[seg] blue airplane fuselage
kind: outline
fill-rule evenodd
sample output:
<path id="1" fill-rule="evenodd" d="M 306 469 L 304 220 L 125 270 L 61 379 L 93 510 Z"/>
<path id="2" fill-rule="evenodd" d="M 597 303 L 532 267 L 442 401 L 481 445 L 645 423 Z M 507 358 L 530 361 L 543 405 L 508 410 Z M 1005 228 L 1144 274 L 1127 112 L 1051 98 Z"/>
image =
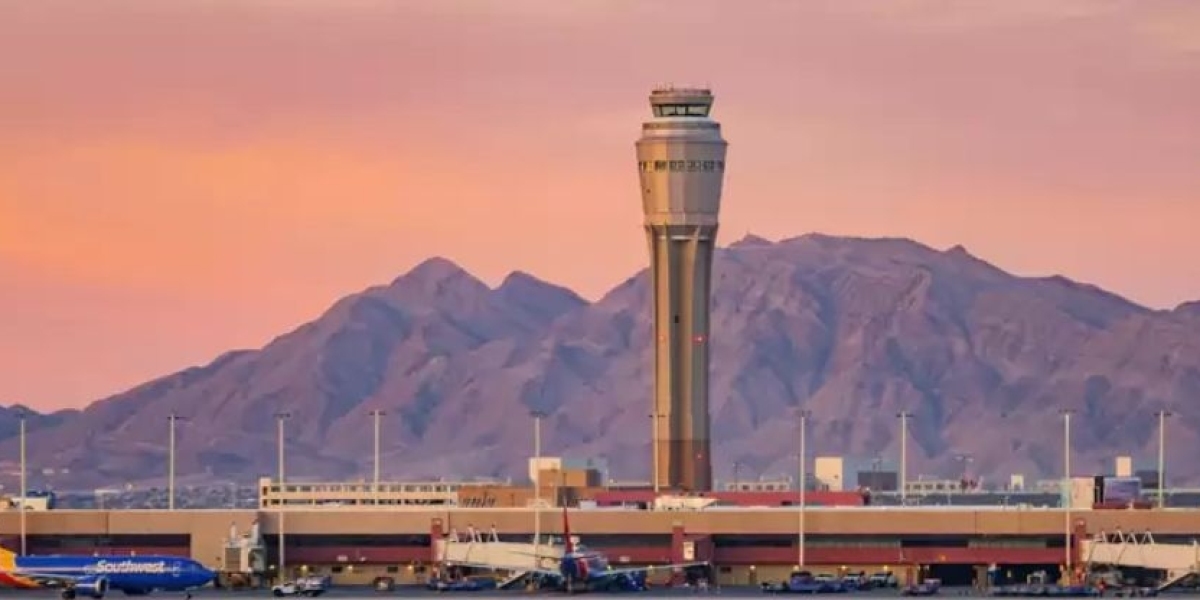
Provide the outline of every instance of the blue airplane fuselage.
<path id="1" fill-rule="evenodd" d="M 215 578 L 215 573 L 194 560 L 173 556 L 71 556 L 44 555 L 40 556 L 14 556 L 5 578 L 14 581 L 7 582 L 24 588 L 50 581 L 57 581 L 75 590 L 78 595 L 99 597 L 109 590 L 117 590 L 132 594 L 148 593 L 154 591 L 185 591 L 206 585 Z"/>
<path id="2" fill-rule="evenodd" d="M 559 566 L 560 575 L 564 581 L 572 581 L 583 585 L 587 589 L 603 589 L 607 591 L 632 590 L 644 589 L 646 572 L 614 572 L 611 568 L 608 559 L 601 553 L 590 551 L 579 551 L 566 554 L 561 558 Z"/>
<path id="3" fill-rule="evenodd" d="M 573 552 L 564 555 L 560 561 L 560 571 L 563 577 L 568 577 L 582 582 L 605 577 L 608 569 L 608 560 L 601 554 L 590 552 Z"/>

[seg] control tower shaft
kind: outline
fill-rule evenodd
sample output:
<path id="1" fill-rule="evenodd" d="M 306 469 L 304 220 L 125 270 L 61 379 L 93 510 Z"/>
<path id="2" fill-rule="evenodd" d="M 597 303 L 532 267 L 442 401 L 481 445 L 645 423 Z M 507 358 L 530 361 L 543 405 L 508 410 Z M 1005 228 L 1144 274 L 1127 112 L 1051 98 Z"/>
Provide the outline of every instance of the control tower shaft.
<path id="1" fill-rule="evenodd" d="M 709 89 L 657 89 L 649 96 L 654 118 L 643 124 L 641 137 L 636 144 L 646 232 L 649 244 L 654 295 L 655 371 L 652 416 L 656 442 L 654 475 L 664 487 L 690 491 L 712 490 L 709 399 L 709 322 L 712 261 L 716 239 L 727 144 L 722 138 L 719 124 L 708 117 L 714 99 Z"/>

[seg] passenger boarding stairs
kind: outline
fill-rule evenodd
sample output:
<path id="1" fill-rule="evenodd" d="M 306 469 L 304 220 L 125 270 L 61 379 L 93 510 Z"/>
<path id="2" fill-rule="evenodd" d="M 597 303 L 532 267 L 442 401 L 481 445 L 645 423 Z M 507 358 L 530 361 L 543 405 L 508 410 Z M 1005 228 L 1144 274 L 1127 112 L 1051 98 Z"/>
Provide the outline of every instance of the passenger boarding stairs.
<path id="1" fill-rule="evenodd" d="M 527 577 L 528 573 L 527 571 L 512 571 L 509 575 L 497 582 L 497 589 L 513 589 Z"/>
<path id="2" fill-rule="evenodd" d="M 1119 567 L 1133 567 L 1163 571 L 1167 574 L 1159 588 L 1164 589 L 1178 583 L 1187 577 L 1200 573 L 1200 547 L 1195 540 L 1190 544 L 1157 543 L 1150 532 L 1139 534 L 1118 532 L 1101 532 L 1090 539 L 1081 542 L 1081 549 L 1090 564 L 1101 564 Z"/>
<path id="3" fill-rule="evenodd" d="M 464 536 L 453 530 L 444 538 L 437 541 L 436 551 L 444 566 L 459 565 L 508 572 L 508 576 L 499 582 L 499 587 L 508 587 L 520 580 L 536 566 L 543 569 L 556 570 L 563 551 L 562 547 L 548 544 L 535 545 L 531 543 L 507 542 L 501 541 L 494 528 L 487 534 L 482 534 L 472 528 Z"/>

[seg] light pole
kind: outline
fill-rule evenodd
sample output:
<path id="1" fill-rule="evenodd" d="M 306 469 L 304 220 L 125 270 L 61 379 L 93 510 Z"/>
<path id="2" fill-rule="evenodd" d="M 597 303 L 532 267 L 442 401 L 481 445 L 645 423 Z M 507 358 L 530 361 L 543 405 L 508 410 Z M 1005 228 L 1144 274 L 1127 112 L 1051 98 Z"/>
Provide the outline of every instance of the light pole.
<path id="1" fill-rule="evenodd" d="M 1072 568 L 1073 556 L 1071 540 L 1071 515 L 1072 493 L 1070 459 L 1070 421 L 1071 415 L 1074 411 L 1070 409 L 1059 409 L 1063 417 L 1064 427 L 1064 494 L 1063 498 L 1064 508 L 1064 521 L 1065 575 L 1067 583 L 1073 582 Z"/>
<path id="2" fill-rule="evenodd" d="M 602 454 L 598 457 L 601 462 L 601 465 L 603 469 L 603 475 L 602 480 L 604 483 L 603 487 L 607 488 L 612 481 L 611 474 L 610 460 L 608 454 Z"/>
<path id="3" fill-rule="evenodd" d="M 1165 433 L 1166 417 L 1172 416 L 1171 412 L 1164 410 L 1160 410 L 1155 413 L 1159 420 L 1158 461 L 1157 473 L 1158 479 L 1158 509 L 1164 508 L 1165 504 Z"/>
<path id="4" fill-rule="evenodd" d="M 799 423 L 799 449 L 798 453 L 799 473 L 799 497 L 797 553 L 798 569 L 803 569 L 805 564 L 806 506 L 807 473 L 806 448 L 806 438 L 807 422 L 812 412 L 808 410 L 802 409 L 798 411 Z"/>
<path id="5" fill-rule="evenodd" d="M 27 534 L 26 515 L 27 493 L 26 436 L 26 422 L 27 416 L 26 411 L 22 410 L 18 413 L 19 425 L 20 463 L 20 493 L 21 497 L 20 506 L 20 552 L 22 556 L 27 555 L 27 548 L 26 544 Z"/>
<path id="6" fill-rule="evenodd" d="M 285 534 L 284 523 L 286 494 L 285 483 L 285 449 L 284 422 L 292 416 L 290 412 L 276 412 L 275 417 L 277 421 L 278 467 L 279 502 L 278 506 L 278 568 L 277 573 L 280 581 L 283 581 L 285 570 Z"/>
<path id="7" fill-rule="evenodd" d="M 960 476 L 963 481 L 965 490 L 965 484 L 968 479 L 969 471 L 968 465 L 973 461 L 973 456 L 969 454 L 957 454 L 954 459 L 961 463 L 961 467 Z"/>
<path id="8" fill-rule="evenodd" d="M 652 482 L 654 494 L 656 499 L 660 491 L 660 464 L 659 419 L 666 417 L 663 413 L 654 412 L 649 415 L 652 427 L 652 460 L 653 464 L 652 469 Z"/>
<path id="9" fill-rule="evenodd" d="M 369 414 L 373 417 L 374 435 L 374 452 L 373 475 L 373 490 L 374 503 L 377 507 L 379 503 L 380 467 L 380 445 L 381 417 L 385 415 L 385 411 L 379 410 L 372 410 Z"/>
<path id="10" fill-rule="evenodd" d="M 914 414 L 909 411 L 899 411 L 896 416 L 900 419 L 901 426 L 900 431 L 900 472 L 899 489 L 901 502 L 902 506 L 906 504 L 907 490 L 907 453 L 908 421 Z"/>
<path id="11" fill-rule="evenodd" d="M 535 489 L 534 514 L 534 555 L 535 566 L 539 565 L 537 554 L 540 547 L 540 524 L 541 502 L 541 490 L 540 477 L 542 468 L 541 461 L 541 421 L 546 415 L 544 411 L 535 410 L 530 412 L 530 416 L 534 419 L 534 485 Z"/>
<path id="12" fill-rule="evenodd" d="M 169 426 L 168 489 L 168 510 L 174 510 L 176 497 L 175 490 L 176 460 L 176 423 L 185 419 L 172 412 L 167 418 Z"/>

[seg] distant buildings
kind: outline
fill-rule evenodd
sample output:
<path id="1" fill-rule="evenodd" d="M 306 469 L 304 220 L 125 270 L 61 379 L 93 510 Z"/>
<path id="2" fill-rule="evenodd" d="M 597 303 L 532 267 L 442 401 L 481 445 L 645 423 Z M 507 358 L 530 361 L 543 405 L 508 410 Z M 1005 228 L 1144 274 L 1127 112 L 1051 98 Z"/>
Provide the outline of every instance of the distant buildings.
<path id="1" fill-rule="evenodd" d="M 879 458 L 875 458 L 868 461 L 856 461 L 837 456 L 817 456 L 814 461 L 814 468 L 816 479 L 821 489 L 833 491 L 856 490 L 870 490 L 874 492 L 885 492 L 896 491 L 900 488 L 898 471 L 894 465 Z"/>

